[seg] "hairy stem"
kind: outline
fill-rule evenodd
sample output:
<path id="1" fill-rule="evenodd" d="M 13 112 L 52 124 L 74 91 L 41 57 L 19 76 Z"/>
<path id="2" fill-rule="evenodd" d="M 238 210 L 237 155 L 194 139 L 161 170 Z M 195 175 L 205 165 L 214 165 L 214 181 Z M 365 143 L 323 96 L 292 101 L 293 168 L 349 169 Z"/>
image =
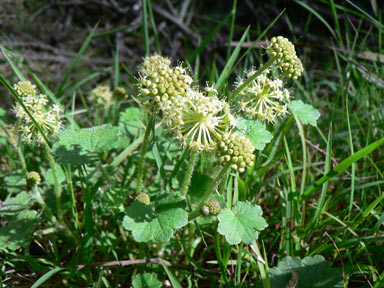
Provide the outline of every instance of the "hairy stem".
<path id="1" fill-rule="evenodd" d="M 249 78 L 240 86 L 233 92 L 231 96 L 229 96 L 229 100 L 231 100 L 235 98 L 238 95 L 253 81 L 267 69 L 271 66 L 272 66 L 274 62 L 277 58 L 279 56 L 277 56 L 270 58 L 268 61 Z"/>
<path id="2" fill-rule="evenodd" d="M 187 193 L 188 188 L 190 184 L 192 175 L 193 174 L 197 159 L 199 154 L 197 152 L 193 151 L 191 151 L 190 159 L 189 159 L 187 171 L 186 171 L 183 182 L 181 187 L 180 194 L 181 196 L 185 196 Z"/>
<path id="3" fill-rule="evenodd" d="M 54 189 L 56 197 L 56 206 L 58 218 L 61 223 L 63 223 L 63 216 L 61 206 L 61 187 L 58 178 L 57 170 L 55 161 L 48 144 L 45 144 L 46 152 L 49 162 L 49 164 L 51 168 L 54 181 Z"/>
<path id="4" fill-rule="evenodd" d="M 141 153 L 140 158 L 138 165 L 137 184 L 137 194 L 141 193 L 142 188 L 144 165 L 145 155 L 147 151 L 147 147 L 148 145 L 150 132 L 152 128 L 154 119 L 154 116 L 152 115 L 146 128 L 144 139 L 141 149 Z"/>

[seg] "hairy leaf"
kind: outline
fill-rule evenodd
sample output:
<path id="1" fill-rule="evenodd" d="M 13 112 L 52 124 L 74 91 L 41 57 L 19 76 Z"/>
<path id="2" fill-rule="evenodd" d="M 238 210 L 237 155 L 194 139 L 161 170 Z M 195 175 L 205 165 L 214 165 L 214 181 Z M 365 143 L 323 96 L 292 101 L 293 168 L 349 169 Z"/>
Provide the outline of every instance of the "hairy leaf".
<path id="1" fill-rule="evenodd" d="M 226 208 L 222 210 L 218 216 L 219 222 L 218 228 L 218 232 L 222 235 L 224 235 L 228 243 L 233 245 L 242 242 L 246 244 L 250 244 L 254 242 L 258 237 L 258 232 L 266 228 L 268 225 L 265 219 L 261 217 L 262 213 L 262 209 L 258 205 L 253 205 L 247 201 L 246 202 L 242 202 L 238 201 L 232 210 Z"/>
<path id="2" fill-rule="evenodd" d="M 160 242 L 167 242 L 172 236 L 175 229 L 178 229 L 186 225 L 188 221 L 188 215 L 184 209 L 186 205 L 185 200 L 176 195 L 169 195 L 165 196 L 164 193 L 160 198 L 154 201 L 154 203 L 149 206 L 139 202 L 133 202 L 126 210 L 126 215 L 123 220 L 123 227 L 132 232 L 133 238 L 138 242 L 146 242 L 152 240 Z"/>
<path id="3" fill-rule="evenodd" d="M 0 208 L 0 215 L 3 214 L 12 215 L 17 214 L 24 210 L 28 209 L 35 203 L 35 199 L 29 194 L 25 191 L 18 193 L 15 197 L 11 197 L 7 198 L 4 202 L 1 203 Z"/>
<path id="4" fill-rule="evenodd" d="M 4 222 L 0 221 L 0 251 L 9 250 L 13 251 L 21 247 L 25 247 L 29 244 L 32 234 L 34 230 L 38 224 L 38 217 L 36 211 L 30 210 L 24 210 L 16 214 L 3 218 Z"/>
<path id="5" fill-rule="evenodd" d="M 277 267 L 270 269 L 270 277 L 272 288 L 285 287 L 292 281 L 292 278 L 296 278 L 297 282 L 295 287 L 298 288 L 310 287 L 317 288 L 329 288 L 344 287 L 341 269 L 331 268 L 329 263 L 320 255 L 316 255 L 312 257 L 308 256 L 301 260 L 300 258 L 287 256 L 283 260 L 279 262 Z"/>
<path id="6" fill-rule="evenodd" d="M 119 147 L 124 147 L 128 146 L 131 141 L 132 137 L 137 136 L 139 127 L 143 128 L 142 130 L 143 134 L 145 130 L 145 126 L 140 122 L 141 115 L 141 111 L 139 108 L 135 107 L 130 107 L 120 113 L 119 118 L 119 130 L 120 132 Z"/>
<path id="7" fill-rule="evenodd" d="M 98 160 L 98 156 L 97 153 L 103 152 L 114 148 L 119 139 L 119 128 L 109 125 L 99 126 L 90 128 L 86 128 L 75 130 L 68 129 L 58 134 L 58 141 L 53 144 L 52 151 L 58 163 L 63 164 L 70 163 L 79 165 L 92 163 Z"/>
<path id="8" fill-rule="evenodd" d="M 242 134 L 247 137 L 258 150 L 263 150 L 266 144 L 270 142 L 273 137 L 271 133 L 267 130 L 265 124 L 259 120 L 252 120 L 241 117 L 236 119 L 236 125 L 235 132 Z"/>
<path id="9" fill-rule="evenodd" d="M 163 285 L 162 284 L 157 278 L 156 275 L 147 273 L 139 273 L 141 274 L 137 274 L 132 281 L 132 286 L 135 288 L 159 288 Z"/>
<path id="10" fill-rule="evenodd" d="M 291 102 L 290 108 L 293 114 L 298 117 L 303 124 L 309 124 L 316 127 L 317 125 L 317 121 L 320 116 L 320 112 L 312 106 L 308 104 L 303 103 L 301 100 L 296 100 Z"/>

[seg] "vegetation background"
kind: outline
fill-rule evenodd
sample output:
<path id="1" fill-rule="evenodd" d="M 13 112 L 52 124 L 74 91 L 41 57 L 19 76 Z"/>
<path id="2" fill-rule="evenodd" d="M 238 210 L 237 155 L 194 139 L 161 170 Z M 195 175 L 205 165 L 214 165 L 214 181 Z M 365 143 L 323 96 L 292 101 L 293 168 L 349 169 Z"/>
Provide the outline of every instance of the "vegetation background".
<path id="1" fill-rule="evenodd" d="M 250 26 L 249 38 L 241 45 L 244 53 L 257 38 L 256 44 L 233 73 L 232 82 L 245 69 L 258 64 L 264 53 L 265 40 L 278 35 L 285 36 L 293 42 L 305 68 L 305 76 L 294 83 L 295 98 L 311 104 L 322 113 L 317 126 L 306 128 L 304 137 L 300 137 L 298 129 L 292 127 L 293 117 L 287 119 L 280 127 L 284 132 L 287 147 L 280 136 L 258 158 L 262 168 L 246 178 L 249 196 L 262 207 L 269 226 L 261 235 L 264 242 L 266 260 L 271 268 L 287 253 L 293 256 L 322 255 L 335 267 L 341 268 L 345 279 L 349 279 L 349 287 L 384 287 L 384 191 L 384 150 L 380 147 L 353 164 L 340 175 L 332 178 L 311 195 L 305 205 L 311 215 L 321 210 L 318 220 L 303 227 L 295 227 L 290 220 L 283 221 L 285 200 L 281 191 L 295 187 L 308 186 L 355 152 L 384 137 L 384 78 L 383 5 L 376 1 L 299 1 L 257 1 L 245 0 L 201 1 L 187 0 L 147 1 L 149 34 L 147 39 L 143 29 L 142 1 L 131 0 L 63 0 L 2 0 L 0 10 L 0 44 L 11 51 L 29 67 L 43 83 L 54 91 L 70 69 L 68 85 L 59 100 L 66 108 L 71 107 L 72 93 L 85 94 L 100 82 L 114 87 L 117 60 L 119 85 L 125 87 L 131 95 L 136 95 L 128 71 L 135 75 L 147 49 L 152 53 L 158 51 L 174 60 L 186 60 L 197 47 L 203 47 L 191 62 L 192 70 L 203 87 L 213 71 L 221 71 L 246 28 Z M 27 251 L 19 250 L 10 255 L 0 253 L 2 259 L 0 275 L 4 287 L 28 287 L 53 267 L 52 263 L 63 266 L 84 264 L 74 256 L 78 249 L 49 236 L 37 235 Z M 166 271 L 159 265 L 129 265 L 104 268 L 96 264 L 83 270 L 58 273 L 46 282 L 47 287 L 60 287 L 59 283 L 73 287 L 90 287 L 100 279 L 107 278 L 112 287 L 129 287 L 133 275 L 140 271 L 154 271 L 165 285 L 170 285 Z M 115 226 L 116 219 L 97 217 L 99 231 L 114 234 L 94 252 L 94 262 L 128 259 L 133 255 L 137 257 L 157 257 L 146 246 L 121 237 Z M 219 280 L 201 276 L 181 254 L 174 254 L 180 250 L 180 243 L 172 243 L 174 251 L 164 252 L 164 259 L 168 261 L 182 286 L 208 287 Z M 230 284 L 245 287 L 258 286 L 258 265 L 240 264 L 240 271 L 234 262 L 225 265 L 229 279 L 240 279 Z M 18 163 L 8 160 L 16 152 L 8 144 L 1 142 L 0 199 L 4 199 L 10 192 L 4 178 L 18 170 Z M 195 252 L 195 259 L 205 271 L 220 272 L 217 262 L 207 264 L 207 260 L 218 261 L 214 244 Z M 279 245 L 280 238 L 288 231 L 303 248 L 290 253 Z M 16 83 L 16 76 L 4 55 L 0 53 L 0 72 L 12 83 Z M 0 106 L 8 111 L 15 100 L 0 86 Z M 73 61 L 96 23 L 98 27 L 85 51 L 70 70 Z M 28 167 L 37 167 L 38 163 L 32 150 L 25 148 Z M 90 126 L 87 117 L 82 114 L 75 117 L 83 127 Z M 76 109 L 88 109 L 79 96 L 75 104 Z M 232 252 L 233 260 L 243 246 L 239 246 Z M 307 168 L 307 175 L 302 174 L 304 161 Z M 228 17 L 233 8 L 235 17 Z M 287 160 L 287 149 L 292 159 Z M 101 204 L 94 209 L 103 209 Z M 221 26 L 223 18 L 228 20 Z M 251 280 L 244 280 L 248 274 Z"/>

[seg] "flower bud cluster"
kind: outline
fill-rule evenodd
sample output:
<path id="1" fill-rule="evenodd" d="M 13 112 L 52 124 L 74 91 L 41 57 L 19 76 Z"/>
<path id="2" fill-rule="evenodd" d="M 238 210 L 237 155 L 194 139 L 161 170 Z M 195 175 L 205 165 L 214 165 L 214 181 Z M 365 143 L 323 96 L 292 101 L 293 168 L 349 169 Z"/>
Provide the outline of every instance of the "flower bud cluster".
<path id="1" fill-rule="evenodd" d="M 209 200 L 201 209 L 201 212 L 202 214 L 207 216 L 210 215 L 216 215 L 220 213 L 221 207 L 219 201 L 215 199 L 211 199 L 213 200 Z"/>
<path id="2" fill-rule="evenodd" d="M 108 106 L 112 104 L 113 96 L 113 94 L 109 87 L 107 86 L 98 85 L 97 87 L 90 91 L 89 98 L 90 101 L 95 104 L 98 105 Z"/>
<path id="3" fill-rule="evenodd" d="M 215 96 L 206 96 L 200 91 L 189 88 L 183 97 L 178 95 L 171 97 L 169 101 L 160 105 L 168 125 L 176 134 L 176 137 L 185 145 L 198 152 L 203 151 L 210 151 L 215 149 L 222 136 L 226 134 L 234 124 L 234 118 L 230 112 L 229 105 L 225 102 L 220 100 Z"/>
<path id="4" fill-rule="evenodd" d="M 248 85 L 244 89 L 240 94 L 242 97 L 239 102 L 240 104 L 240 110 L 250 118 L 258 119 L 263 121 L 274 122 L 279 117 L 285 116 L 288 112 L 288 104 L 290 96 L 289 90 L 283 87 L 283 82 L 279 79 L 274 79 L 269 76 L 269 70 L 266 70 L 265 72 L 257 77 Z M 250 78 L 255 71 L 246 72 L 246 79 Z M 238 87 L 241 86 L 244 80 L 240 80 L 237 84 Z"/>
<path id="5" fill-rule="evenodd" d="M 39 94 L 34 85 L 33 85 L 28 81 L 21 81 L 13 87 L 20 97 L 24 105 L 42 129 L 46 136 L 49 136 L 58 132 L 63 128 L 62 122 L 60 120 L 60 108 L 56 104 L 51 107 L 47 107 L 48 101 L 47 96 L 43 94 Z M 23 140 L 28 143 L 35 141 L 39 143 L 44 143 L 44 138 L 39 131 L 29 116 L 20 104 L 16 103 L 13 110 L 17 118 L 21 119 L 20 129 L 22 133 Z"/>
<path id="6" fill-rule="evenodd" d="M 185 69 L 179 65 L 175 67 L 170 67 L 170 60 L 159 55 L 144 58 L 144 62 L 140 68 L 139 91 L 141 95 L 147 97 L 149 101 L 153 100 L 157 103 L 167 101 L 172 97 L 185 94 L 186 90 L 190 87 L 193 81 L 191 77 L 187 73 L 186 69 Z"/>
<path id="7" fill-rule="evenodd" d="M 235 132 L 228 135 L 224 136 L 219 144 L 219 148 L 218 153 L 220 158 L 220 163 L 224 166 L 230 162 L 230 168 L 240 173 L 244 173 L 246 166 L 251 167 L 254 163 L 254 153 L 255 148 L 248 138 Z"/>
<path id="8" fill-rule="evenodd" d="M 269 45 L 266 50 L 268 55 L 272 57 L 278 56 L 274 64 L 279 67 L 282 71 L 284 77 L 296 79 L 301 76 L 301 75 L 304 70 L 301 62 L 299 58 L 297 57 L 294 45 L 286 38 L 281 36 L 272 38 Z"/>

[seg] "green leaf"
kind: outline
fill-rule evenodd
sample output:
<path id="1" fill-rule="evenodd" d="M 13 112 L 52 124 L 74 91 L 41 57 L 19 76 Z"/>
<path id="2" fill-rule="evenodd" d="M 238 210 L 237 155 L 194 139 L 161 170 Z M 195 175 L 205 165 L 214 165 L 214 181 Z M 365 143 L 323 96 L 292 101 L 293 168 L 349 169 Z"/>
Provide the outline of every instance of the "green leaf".
<path id="1" fill-rule="evenodd" d="M 162 284 L 156 277 L 156 275 L 147 273 L 139 273 L 141 274 L 137 274 L 132 281 L 132 286 L 135 288 L 159 288 L 163 285 Z"/>
<path id="2" fill-rule="evenodd" d="M 298 117 L 303 124 L 309 124 L 316 127 L 317 125 L 317 121 L 320 116 L 320 112 L 312 106 L 308 104 L 304 104 L 301 100 L 296 100 L 291 102 L 290 108 L 293 114 Z"/>
<path id="3" fill-rule="evenodd" d="M 133 237 L 137 242 L 146 242 L 152 240 L 160 242 L 167 242 L 172 236 L 175 229 L 178 229 L 188 224 L 188 216 L 186 211 L 184 210 L 186 205 L 185 200 L 179 196 L 171 194 L 167 196 L 163 194 L 158 199 L 154 201 L 154 205 L 148 206 L 139 202 L 133 202 L 126 210 L 126 215 L 123 220 L 123 227 L 127 230 L 132 231 Z"/>
<path id="4" fill-rule="evenodd" d="M 35 202 L 35 199 L 31 195 L 24 191 L 19 193 L 14 197 L 10 197 L 5 200 L 0 207 L 0 214 L 13 215 L 20 213 L 21 211 L 29 209 Z"/>
<path id="5" fill-rule="evenodd" d="M 329 263 L 320 255 L 316 255 L 312 257 L 308 256 L 301 260 L 300 258 L 287 256 L 283 260 L 279 262 L 277 267 L 270 269 L 270 279 L 272 288 L 288 287 L 288 284 L 292 278 L 297 278 L 296 288 L 302 288 L 306 287 L 319 288 L 323 287 L 328 288 L 344 287 L 343 278 L 341 269 L 331 268 Z"/>
<path id="6" fill-rule="evenodd" d="M 218 228 L 218 232 L 222 235 L 224 235 L 228 243 L 232 245 L 242 242 L 246 244 L 250 244 L 257 240 L 258 236 L 258 232 L 266 228 L 268 225 L 265 219 L 261 217 L 262 213 L 262 209 L 257 205 L 253 205 L 247 201 L 245 202 L 240 202 L 239 200 L 233 208 L 233 210 L 226 208 L 222 210 L 218 216 L 219 222 Z"/>
<path id="7" fill-rule="evenodd" d="M 137 136 L 139 127 L 145 128 L 145 126 L 141 123 L 140 118 L 141 120 L 141 111 L 139 108 L 135 107 L 129 107 L 124 111 L 120 113 L 119 118 L 119 126 L 120 134 L 119 147 L 124 147 L 128 146 L 131 141 L 132 137 L 133 136 Z M 142 129 L 144 134 L 145 129 Z"/>
<path id="8" fill-rule="evenodd" d="M 4 109 L 0 108 L 0 117 L 4 117 L 2 116 L 6 115 L 6 111 Z"/>
<path id="9" fill-rule="evenodd" d="M 271 133 L 267 130 L 265 124 L 259 120 L 252 120 L 241 117 L 236 119 L 236 125 L 235 132 L 242 134 L 247 137 L 258 150 L 263 150 L 266 144 L 270 142 L 273 137 Z"/>
<path id="10" fill-rule="evenodd" d="M 59 272 L 60 271 L 64 270 L 66 268 L 57 267 L 53 269 L 46 273 L 37 280 L 31 287 L 31 288 L 35 288 L 39 287 L 43 284 L 55 274 Z"/>
<path id="11" fill-rule="evenodd" d="M 36 227 L 39 223 L 38 218 L 36 211 L 30 210 L 24 210 L 14 215 L 5 217 L 0 222 L 0 251 L 10 250 L 13 251 L 21 247 L 26 247 L 29 243 L 33 232 Z"/>
<path id="12" fill-rule="evenodd" d="M 77 130 L 67 129 L 57 135 L 58 141 L 54 143 L 52 150 L 55 157 L 59 164 L 64 164 L 68 163 L 81 165 L 84 164 L 92 163 L 98 160 L 98 156 L 96 153 L 107 151 L 115 147 L 119 140 L 119 128 L 109 125 L 100 126 L 89 128 L 85 128 Z"/>

